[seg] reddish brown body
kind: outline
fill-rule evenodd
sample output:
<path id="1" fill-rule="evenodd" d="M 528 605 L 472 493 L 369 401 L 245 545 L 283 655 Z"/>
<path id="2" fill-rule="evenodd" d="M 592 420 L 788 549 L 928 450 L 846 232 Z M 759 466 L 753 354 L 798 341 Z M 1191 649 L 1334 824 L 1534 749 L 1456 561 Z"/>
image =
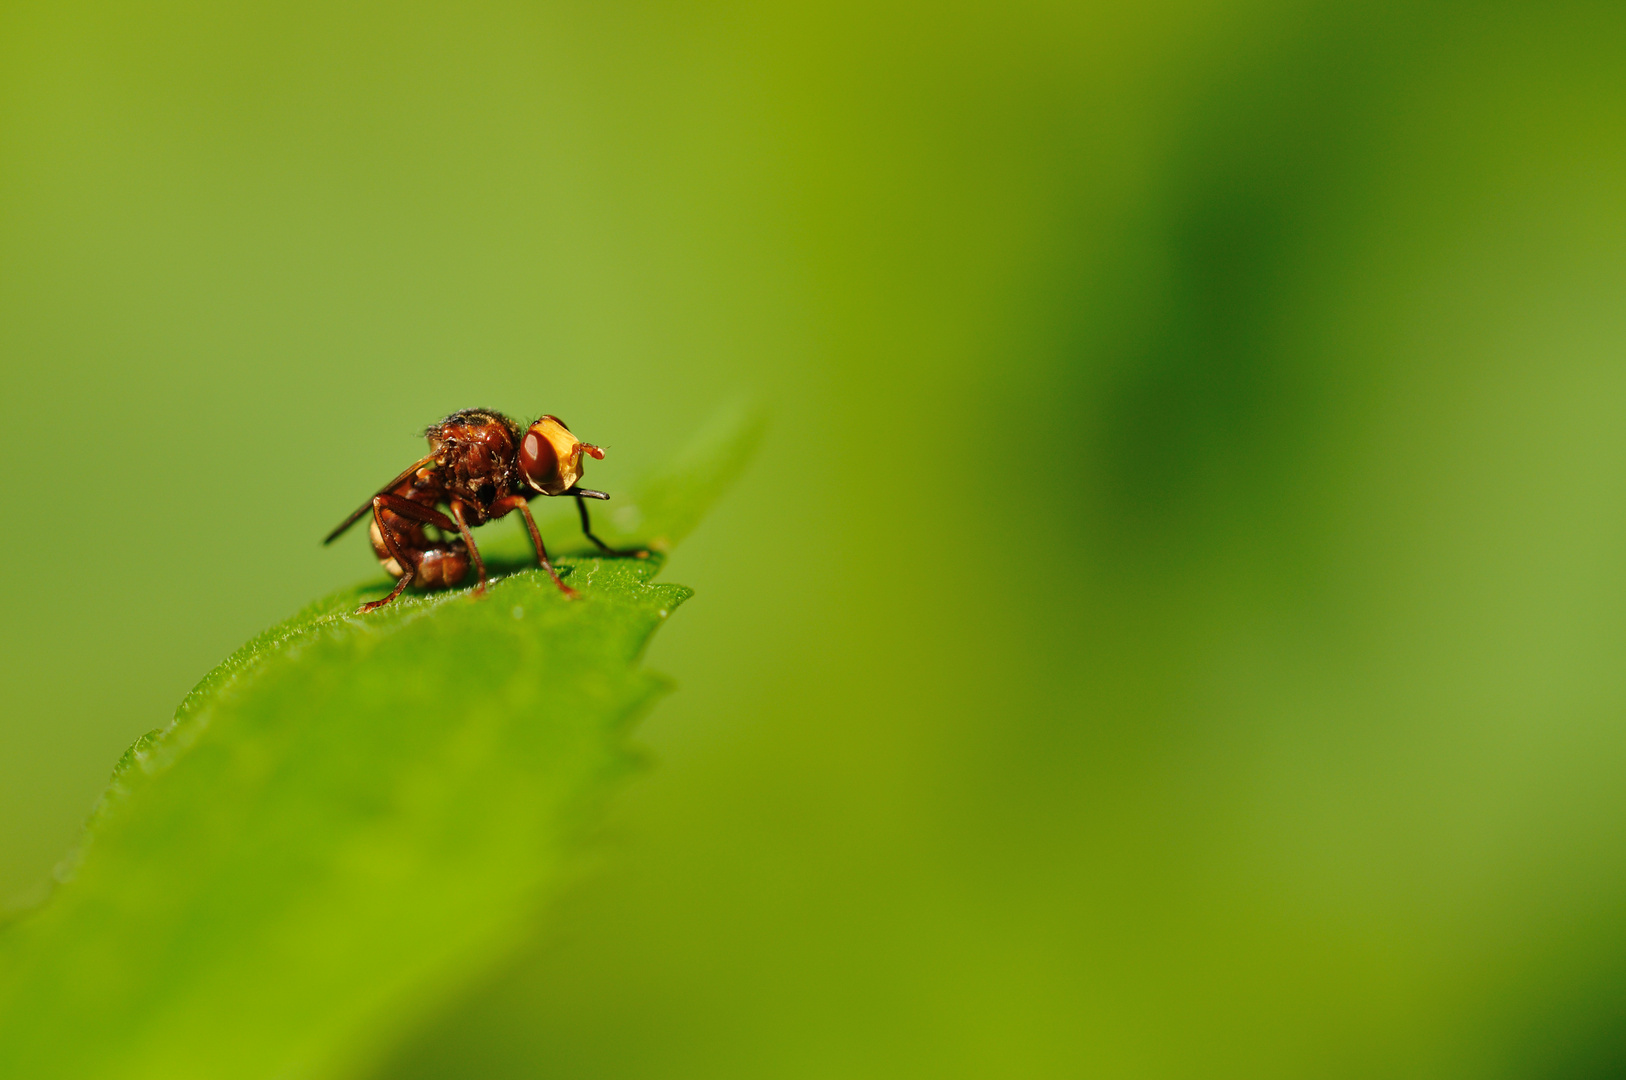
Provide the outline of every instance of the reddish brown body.
<path id="1" fill-rule="evenodd" d="M 386 503 L 368 527 L 373 548 L 385 569 L 396 578 L 404 577 L 405 569 L 385 538 L 387 534 L 394 540 L 396 549 L 416 561 L 417 571 L 414 583 L 421 588 L 458 585 L 467 573 L 469 562 L 468 547 L 462 540 L 430 539 L 424 521 L 403 516 Z M 433 511 L 441 492 L 432 468 L 416 468 L 411 475 L 386 493 Z"/>
<path id="2" fill-rule="evenodd" d="M 330 543 L 371 510 L 370 538 L 384 569 L 400 580 L 388 597 L 361 606 L 363 612 L 388 604 L 410 585 L 426 588 L 456 586 L 466 575 L 471 562 L 478 573 L 477 593 L 485 589 L 486 571 L 469 529 L 517 510 L 522 513 L 541 565 L 569 598 L 578 595 L 561 581 L 549 560 L 528 505 L 529 497 L 570 495 L 576 498 L 584 534 L 605 553 L 644 556 L 646 551 L 615 552 L 592 533 L 585 498 L 608 499 L 608 494 L 577 487 L 583 454 L 602 459 L 601 448 L 578 441 L 558 418 L 545 415 L 527 428 L 494 411 L 473 409 L 455 413 L 425 431 L 431 450 L 339 525 L 323 542 Z"/>

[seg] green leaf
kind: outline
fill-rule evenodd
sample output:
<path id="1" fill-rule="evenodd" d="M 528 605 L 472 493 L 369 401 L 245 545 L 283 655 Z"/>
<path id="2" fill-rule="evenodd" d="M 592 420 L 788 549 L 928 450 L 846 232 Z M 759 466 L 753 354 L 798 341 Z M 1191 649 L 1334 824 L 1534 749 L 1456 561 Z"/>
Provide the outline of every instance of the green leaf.
<path id="1" fill-rule="evenodd" d="M 21 1077 L 340 1076 L 362 1069 L 418 1018 L 530 936 L 539 904 L 567 870 L 572 839 L 635 759 L 625 743 L 626 728 L 666 687 L 637 662 L 651 635 L 690 591 L 652 581 L 663 560 L 564 557 L 560 570 L 584 597 L 569 602 L 534 568 L 502 576 L 482 598 L 464 591 L 413 596 L 365 617 L 351 612 L 382 585 L 355 587 L 325 598 L 245 644 L 185 698 L 170 725 L 139 740 L 122 758 L 65 883 L 45 905 L 0 931 L 0 1075 Z M 636 498 L 642 535 L 671 542 L 685 534 L 742 465 L 761 426 L 739 411 Z"/>

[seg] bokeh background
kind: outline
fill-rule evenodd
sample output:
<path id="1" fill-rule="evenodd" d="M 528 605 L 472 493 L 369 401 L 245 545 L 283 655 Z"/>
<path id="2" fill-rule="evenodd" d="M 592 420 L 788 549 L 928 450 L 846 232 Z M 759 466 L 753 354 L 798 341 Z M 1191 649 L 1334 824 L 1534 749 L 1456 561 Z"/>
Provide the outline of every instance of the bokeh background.
<path id="1" fill-rule="evenodd" d="M 720 403 L 754 396 L 773 417 L 757 463 L 665 572 L 699 591 L 650 650 L 680 688 L 639 729 L 657 764 L 621 793 L 585 873 L 507 966 L 420 1028 L 383 1077 L 1431 1076 L 1598 1078 L 1626 1074 L 1626 11 L 1604 3 L 1003 2 L 954 4 L 210 4 L 0 2 L 0 488 L 11 524 L 0 606 L 0 894 L 27 897 L 69 845 L 118 754 L 240 641 L 323 591 L 377 572 L 361 539 L 320 549 L 324 531 L 417 453 L 424 423 L 469 404 L 560 416 L 612 453 L 591 480 L 613 491 L 671 455 Z"/>

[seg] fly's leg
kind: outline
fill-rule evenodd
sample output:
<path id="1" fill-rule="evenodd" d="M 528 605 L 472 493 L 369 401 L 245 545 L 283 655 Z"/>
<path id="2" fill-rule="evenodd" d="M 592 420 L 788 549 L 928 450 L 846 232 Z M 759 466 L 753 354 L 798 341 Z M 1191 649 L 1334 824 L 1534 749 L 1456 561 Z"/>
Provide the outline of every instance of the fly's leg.
<path id="1" fill-rule="evenodd" d="M 604 553 L 610 556 L 648 558 L 648 551 L 643 549 L 616 549 L 611 547 L 595 535 L 591 530 L 590 517 L 584 494 L 572 492 L 575 496 L 584 535 Z"/>
<path id="2" fill-rule="evenodd" d="M 538 528 L 535 523 L 526 500 L 520 496 L 511 496 L 493 504 L 494 514 L 500 514 L 517 508 L 522 514 L 531 538 L 541 566 L 546 571 L 567 599 L 577 599 L 580 593 L 563 583 L 548 557 Z"/>
<path id="3" fill-rule="evenodd" d="M 407 556 L 406 550 L 399 545 L 392 528 L 387 525 L 383 517 L 383 510 L 387 507 L 386 496 L 374 497 L 372 504 L 374 520 L 385 545 L 391 556 L 403 570 L 391 592 L 385 598 L 363 604 L 357 609 L 356 614 L 364 614 L 387 605 L 398 597 L 410 584 L 416 575 L 416 561 Z"/>
<path id="4" fill-rule="evenodd" d="M 464 514 L 462 501 L 452 499 L 450 505 L 455 522 L 455 527 L 459 531 L 477 571 L 477 584 L 472 591 L 475 596 L 483 595 L 486 590 L 487 576 L 482 558 L 475 544 Z"/>
<path id="5" fill-rule="evenodd" d="M 434 508 L 393 493 L 384 493 L 375 497 L 374 503 L 382 502 L 384 508 L 402 517 L 424 524 L 431 524 L 448 533 L 459 531 L 458 524 L 444 514 Z"/>
<path id="6" fill-rule="evenodd" d="M 467 567 L 468 558 L 446 543 L 430 543 L 426 550 L 421 550 L 417 570 L 417 580 L 425 588 L 440 584 L 450 587 L 460 581 Z M 430 506 L 394 493 L 384 493 L 377 497 L 384 501 L 384 508 L 401 517 L 422 525 L 435 526 L 445 537 L 459 532 L 458 524 L 454 520 Z"/>

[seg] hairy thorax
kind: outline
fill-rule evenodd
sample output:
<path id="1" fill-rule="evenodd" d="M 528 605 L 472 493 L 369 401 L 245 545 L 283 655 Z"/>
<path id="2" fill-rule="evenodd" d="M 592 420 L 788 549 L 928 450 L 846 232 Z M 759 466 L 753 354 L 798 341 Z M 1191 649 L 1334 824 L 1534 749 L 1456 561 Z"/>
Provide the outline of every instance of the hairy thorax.
<path id="1" fill-rule="evenodd" d="M 458 497 L 470 513 L 470 524 L 479 524 L 487 520 L 494 502 L 515 493 L 520 485 L 516 467 L 517 451 L 521 434 L 506 417 L 482 410 L 466 410 L 451 416 L 425 433 L 435 454 L 436 467 L 447 494 Z"/>

